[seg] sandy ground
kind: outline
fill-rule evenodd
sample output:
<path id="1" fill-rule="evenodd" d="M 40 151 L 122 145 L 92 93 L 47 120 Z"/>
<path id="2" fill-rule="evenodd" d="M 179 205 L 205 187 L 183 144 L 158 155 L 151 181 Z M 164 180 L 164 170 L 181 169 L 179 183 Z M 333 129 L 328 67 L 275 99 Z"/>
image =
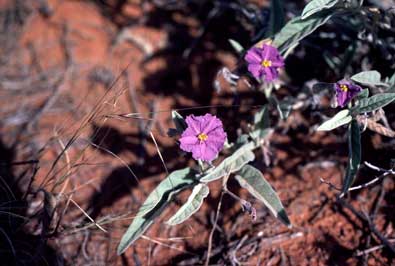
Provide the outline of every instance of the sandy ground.
<path id="1" fill-rule="evenodd" d="M 2 59 L 0 93 L 2 147 L 11 147 L 14 161 L 39 159 L 39 169 L 30 187 L 37 192 L 27 197 L 29 214 L 42 208 L 44 193 L 37 188 L 45 188 L 57 203 L 56 218 L 61 217 L 56 233 L 48 237 L 48 248 L 68 265 L 202 265 L 207 249 L 208 241 L 220 195 L 221 182 L 210 184 L 211 193 L 199 212 L 186 222 L 175 227 L 169 227 L 162 223 L 189 194 L 183 192 L 155 225 L 122 256 L 117 256 L 115 250 L 123 233 L 146 196 L 165 175 L 165 170 L 149 132 L 154 135 L 169 172 L 194 163 L 178 147 L 176 139 L 168 137 L 166 131 L 172 126 L 170 111 L 178 108 L 183 115 L 213 112 L 223 120 L 230 139 L 236 137 L 236 130 L 256 109 L 249 107 L 262 103 L 264 96 L 241 88 L 237 102 L 229 87 L 217 93 L 213 87 L 213 80 L 221 66 L 233 67 L 238 60 L 226 42 L 227 36 L 220 36 L 221 25 L 214 25 L 199 43 L 191 46 L 200 29 L 199 18 L 176 12 L 158 10 L 151 4 L 130 1 L 123 5 L 109 2 L 50 0 L 45 9 L 38 1 L 27 5 L 19 23 L 16 16 L 12 26 L 3 28 L 1 55 Z M 253 221 L 232 198 L 225 196 L 213 240 L 212 265 L 229 265 L 233 261 L 248 265 L 363 265 L 357 251 L 380 244 L 374 236 L 368 246 L 366 229 L 356 216 L 336 202 L 336 193 L 320 181 L 321 177 L 335 184 L 340 184 L 347 154 L 347 147 L 340 131 L 335 135 L 312 132 L 309 128 L 312 118 L 302 112 L 296 112 L 270 137 L 271 167 L 264 166 L 263 151 L 258 151 L 256 164 L 279 193 L 294 226 L 291 230 L 282 225 L 271 216 L 266 208 L 231 181 L 229 187 L 239 196 L 251 201 L 258 210 L 257 220 Z M 389 179 L 381 186 L 353 193 L 350 202 L 356 208 L 370 213 L 382 189 L 388 193 L 381 203 L 373 224 L 386 236 L 393 235 L 393 215 L 387 212 L 393 208 L 394 182 Z M 366 265 L 390 265 L 388 252 L 381 248 L 369 254 Z M 35 224 L 34 219 L 23 228 L 30 237 L 42 237 L 43 225 Z M 26 176 L 15 185 L 23 192 L 30 186 L 30 178 Z M 31 165 L 18 165 L 11 168 L 15 176 L 29 170 Z M 364 140 L 373 148 L 382 141 L 375 135 Z M 81 209 L 104 228 L 105 232 L 90 222 L 83 214 Z M 65 146 L 70 146 L 54 167 L 54 162 Z M 3 10 L 13 6 L 12 1 L 2 1 Z M 188 47 L 193 47 L 188 58 L 182 57 Z M 49 224 L 49 232 L 55 228 L 57 219 Z M 140 113 L 132 118 L 119 115 Z M 207 106 L 201 109 L 187 109 L 195 106 Z M 235 30 L 232 25 L 228 25 L 230 33 Z"/>

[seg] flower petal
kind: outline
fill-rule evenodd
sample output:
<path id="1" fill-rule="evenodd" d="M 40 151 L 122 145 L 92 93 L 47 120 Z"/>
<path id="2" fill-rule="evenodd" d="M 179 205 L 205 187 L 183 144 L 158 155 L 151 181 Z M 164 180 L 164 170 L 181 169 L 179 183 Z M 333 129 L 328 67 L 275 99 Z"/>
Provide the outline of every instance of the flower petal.
<path id="1" fill-rule="evenodd" d="M 206 149 L 204 155 L 203 153 L 203 157 L 202 160 L 210 162 L 215 159 L 218 155 L 218 152 L 213 149 L 208 145 L 206 145 Z"/>
<path id="2" fill-rule="evenodd" d="M 250 49 L 249 49 L 245 57 L 245 59 L 248 63 L 253 64 L 251 63 L 260 64 L 262 60 L 261 53 L 260 49 L 255 47 L 254 47 Z"/>
<path id="3" fill-rule="evenodd" d="M 347 104 L 349 99 L 347 98 L 349 98 L 347 93 L 345 92 L 338 92 L 336 95 L 338 105 L 341 107 L 343 107 Z"/>
<path id="4" fill-rule="evenodd" d="M 205 120 L 202 126 L 202 133 L 208 134 L 211 131 L 216 129 L 217 128 L 221 128 L 221 130 L 223 126 L 221 120 L 217 118 L 216 117 L 209 114 L 207 114 L 204 116 Z"/>
<path id="5" fill-rule="evenodd" d="M 185 120 L 188 126 L 188 130 L 189 129 L 193 130 L 194 134 L 194 135 L 198 135 L 200 132 L 200 122 L 198 118 L 193 115 L 190 115 L 186 117 L 186 120 Z"/>
<path id="6" fill-rule="evenodd" d="M 218 152 L 213 149 L 207 142 L 203 142 L 196 146 L 195 146 L 192 152 L 192 155 L 194 159 L 199 160 L 207 161 L 209 162 L 216 158 L 218 154 Z"/>
<path id="7" fill-rule="evenodd" d="M 193 146 L 191 152 L 192 152 L 192 156 L 195 160 L 199 160 L 202 159 L 201 152 L 201 148 L 200 146 L 204 144 L 200 143 L 198 144 Z"/>
<path id="8" fill-rule="evenodd" d="M 274 71 L 274 74 L 271 67 L 268 67 L 264 69 L 265 75 L 265 81 L 270 82 L 276 78 L 276 75 L 275 77 L 276 73 Z"/>
<path id="9" fill-rule="evenodd" d="M 279 59 L 274 59 L 276 60 L 272 60 L 272 62 L 271 66 L 274 67 L 279 68 L 284 66 L 285 64 L 283 63 L 285 62 Z"/>
<path id="10" fill-rule="evenodd" d="M 195 136 L 187 136 L 185 137 L 181 137 L 179 141 L 180 141 L 180 148 L 185 151 L 190 152 L 192 151 L 194 146 L 199 145 L 199 141 L 197 137 Z"/>
<path id="11" fill-rule="evenodd" d="M 270 60 L 270 59 L 274 59 L 278 54 L 277 49 L 274 47 L 270 45 L 264 44 L 262 48 L 263 49 L 262 54 L 263 59 Z"/>
<path id="12" fill-rule="evenodd" d="M 251 72 L 251 73 L 255 78 L 260 79 L 263 74 L 263 67 L 259 64 L 249 64 L 248 67 L 249 72 Z"/>

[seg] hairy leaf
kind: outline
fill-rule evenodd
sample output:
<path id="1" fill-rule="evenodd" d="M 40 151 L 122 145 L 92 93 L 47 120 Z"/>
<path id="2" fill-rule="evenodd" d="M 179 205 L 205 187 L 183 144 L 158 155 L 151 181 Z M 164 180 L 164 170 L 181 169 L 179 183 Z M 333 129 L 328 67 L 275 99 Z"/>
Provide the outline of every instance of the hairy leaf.
<path id="1" fill-rule="evenodd" d="M 390 87 L 389 90 L 389 92 L 394 92 L 395 90 L 395 73 L 388 79 L 388 83 Z"/>
<path id="2" fill-rule="evenodd" d="M 360 100 L 361 99 L 367 98 L 369 95 L 369 89 L 363 89 L 356 97 L 356 99 Z"/>
<path id="3" fill-rule="evenodd" d="M 285 19 L 283 5 L 282 0 L 271 0 L 270 11 L 270 15 L 268 29 L 266 36 L 272 36 L 281 30 L 285 23 Z"/>
<path id="4" fill-rule="evenodd" d="M 292 110 L 293 103 L 291 99 L 287 97 L 279 101 L 275 95 L 273 95 L 269 98 L 269 102 L 274 106 L 275 106 L 282 120 L 286 120 L 288 117 Z"/>
<path id="5" fill-rule="evenodd" d="M 268 106 L 266 105 L 264 105 L 254 116 L 254 124 L 256 128 L 263 128 L 261 129 L 269 128 L 270 126 L 270 122 Z"/>
<path id="6" fill-rule="evenodd" d="M 251 161 L 255 159 L 255 155 L 252 151 L 255 147 L 255 143 L 251 142 L 244 145 L 239 148 L 230 156 L 225 159 L 216 167 L 212 171 L 205 175 L 199 180 L 202 182 L 209 182 L 213 181 L 237 171 L 246 164 Z"/>
<path id="7" fill-rule="evenodd" d="M 371 97 L 367 98 L 361 99 L 357 105 L 353 110 L 355 110 L 359 113 L 362 113 L 371 112 L 381 108 L 389 104 L 393 101 L 395 100 L 395 93 L 380 93 L 382 94 L 377 94 Z"/>
<path id="8" fill-rule="evenodd" d="M 194 187 L 192 192 L 187 201 L 166 223 L 169 225 L 176 225 L 182 223 L 186 220 L 196 212 L 198 211 L 202 204 L 204 199 L 206 198 L 209 193 L 209 189 L 207 185 L 202 183 L 199 183 Z"/>
<path id="9" fill-rule="evenodd" d="M 163 211 L 170 202 L 173 195 L 174 195 L 180 191 L 191 186 L 197 182 L 196 177 L 196 172 L 189 168 L 185 168 L 173 172 L 156 187 L 154 191 L 150 194 L 141 207 L 133 221 L 123 236 L 117 249 L 117 253 L 121 254 L 143 234 L 154 221 Z"/>
<path id="10" fill-rule="evenodd" d="M 187 128 L 187 125 L 183 117 L 177 111 L 173 110 L 172 113 L 172 118 L 174 125 L 175 125 L 178 132 L 181 133 Z"/>
<path id="11" fill-rule="evenodd" d="M 244 51 L 245 50 L 243 46 L 238 42 L 232 39 L 228 39 L 229 42 L 233 48 L 238 54 L 242 54 Z"/>
<path id="12" fill-rule="evenodd" d="M 365 71 L 354 75 L 350 78 L 354 81 L 358 83 L 366 85 L 370 85 L 377 86 L 377 85 L 388 86 L 387 84 L 381 82 L 381 74 L 377 71 Z"/>
<path id="13" fill-rule="evenodd" d="M 277 47 L 282 54 L 290 47 L 294 45 L 293 44 L 298 42 L 310 34 L 314 31 L 320 26 L 324 24 L 331 18 L 332 14 L 330 12 L 326 12 L 322 11 L 304 20 L 303 21 L 300 17 L 296 17 L 287 23 L 278 34 L 277 33 L 272 44 Z"/>
<path id="14" fill-rule="evenodd" d="M 315 14 L 320 11 L 324 9 L 328 9 L 336 5 L 339 1 L 340 0 L 312 0 L 306 5 L 302 12 L 301 18 L 304 19 L 308 18 L 310 16 Z"/>
<path id="15" fill-rule="evenodd" d="M 395 86 L 395 73 L 389 78 L 388 82 L 390 85 L 391 86 Z"/>
<path id="16" fill-rule="evenodd" d="M 317 131 L 329 131 L 341 126 L 347 124 L 351 122 L 352 118 L 350 114 L 349 110 L 345 109 L 347 110 L 342 110 L 339 112 L 333 117 L 327 121 L 325 121 L 322 125 L 317 128 Z"/>
<path id="17" fill-rule="evenodd" d="M 237 172 L 236 177 L 237 180 L 242 187 L 246 189 L 256 198 L 261 201 L 267 206 L 274 216 L 286 225 L 290 227 L 291 225 L 290 221 L 278 196 L 270 184 L 266 180 L 260 171 L 254 167 L 250 165 L 245 165 Z"/>
<path id="18" fill-rule="evenodd" d="M 251 137 L 254 138 L 264 138 L 270 131 L 269 126 L 270 128 L 270 123 L 269 110 L 267 105 L 264 105 L 254 116 L 254 129 L 251 133 Z"/>
<path id="19" fill-rule="evenodd" d="M 342 190 L 341 197 L 346 193 L 353 183 L 360 164 L 361 158 L 361 150 L 360 129 L 357 120 L 353 120 L 349 127 L 348 134 L 349 156 L 349 160 Z"/>

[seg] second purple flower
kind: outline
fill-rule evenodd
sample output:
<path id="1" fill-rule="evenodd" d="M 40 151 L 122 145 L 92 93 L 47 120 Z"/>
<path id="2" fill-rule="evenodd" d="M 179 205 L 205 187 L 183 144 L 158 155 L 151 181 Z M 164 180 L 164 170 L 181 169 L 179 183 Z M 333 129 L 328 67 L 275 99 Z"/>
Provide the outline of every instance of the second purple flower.
<path id="1" fill-rule="evenodd" d="M 244 59 L 248 62 L 248 69 L 255 78 L 260 79 L 264 78 L 265 81 L 269 82 L 274 80 L 278 78 L 278 69 L 284 66 L 284 60 L 282 56 L 278 52 L 277 48 L 267 44 L 263 44 L 262 48 L 257 47 L 253 47 L 249 49 Z"/>
<path id="2" fill-rule="evenodd" d="M 362 89 L 361 87 L 351 82 L 344 79 L 343 79 L 334 84 L 334 87 L 336 92 L 336 96 L 337 102 L 340 107 L 343 107 L 351 101 Z"/>

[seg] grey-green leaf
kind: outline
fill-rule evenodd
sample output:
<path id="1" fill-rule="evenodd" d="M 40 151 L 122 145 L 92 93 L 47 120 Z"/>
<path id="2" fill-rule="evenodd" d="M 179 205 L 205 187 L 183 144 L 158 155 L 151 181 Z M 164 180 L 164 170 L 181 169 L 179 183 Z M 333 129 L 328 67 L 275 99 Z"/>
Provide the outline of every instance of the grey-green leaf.
<path id="1" fill-rule="evenodd" d="M 353 120 L 349 127 L 348 134 L 349 156 L 349 160 L 347 168 L 341 195 L 339 196 L 342 197 L 346 193 L 353 183 L 360 164 L 361 158 L 361 150 L 360 129 L 357 121 Z"/>
<path id="2" fill-rule="evenodd" d="M 274 46 L 277 47 L 282 54 L 287 51 L 287 49 L 307 36 L 317 29 L 320 26 L 324 24 L 331 18 L 332 14 L 329 12 L 322 11 L 303 20 L 298 16 L 293 19 L 286 24 L 282 29 L 275 37 L 273 43 Z"/>
<path id="3" fill-rule="evenodd" d="M 363 89 L 361 92 L 360 91 L 356 97 L 357 100 L 360 100 L 368 97 L 369 95 L 369 89 Z"/>
<path id="4" fill-rule="evenodd" d="M 182 133 L 187 127 L 187 125 L 183 117 L 177 111 L 173 110 L 172 113 L 172 119 L 176 128 L 179 133 Z"/>
<path id="5" fill-rule="evenodd" d="M 331 8 L 332 7 L 336 5 L 339 1 L 340 0 L 312 0 L 306 5 L 302 12 L 301 18 L 304 19 L 308 18 L 309 16 L 313 15 L 322 10 Z"/>
<path id="6" fill-rule="evenodd" d="M 395 72 L 389 79 L 388 81 L 389 85 L 393 87 L 394 85 L 395 87 Z"/>
<path id="7" fill-rule="evenodd" d="M 143 214 L 148 212 L 155 208 L 157 204 L 163 200 L 166 196 L 167 192 L 177 188 L 184 185 L 185 183 L 192 184 L 197 181 L 196 175 L 197 173 L 189 168 L 183 168 L 185 169 L 178 170 L 171 173 L 163 180 L 160 183 L 150 194 L 139 210 L 139 213 Z"/>
<path id="8" fill-rule="evenodd" d="M 254 124 L 256 128 L 263 128 L 261 129 L 269 128 L 270 126 L 269 110 L 267 105 L 264 105 L 254 116 Z"/>
<path id="9" fill-rule="evenodd" d="M 250 165 L 245 165 L 241 170 L 237 172 L 236 177 L 237 180 L 242 187 L 246 189 L 256 198 L 261 201 L 267 206 L 274 216 L 290 228 L 291 223 L 280 200 L 278 196 L 270 184 L 266 180 L 260 171 L 254 167 Z"/>
<path id="10" fill-rule="evenodd" d="M 382 94 L 377 94 L 371 97 L 367 98 L 361 99 L 358 104 L 354 109 L 355 110 L 359 113 L 362 113 L 371 112 L 381 108 L 389 104 L 393 101 L 395 100 L 395 93 L 380 93 Z"/>
<path id="11" fill-rule="evenodd" d="M 187 201 L 166 223 L 169 225 L 176 225 L 182 223 L 199 210 L 204 200 L 207 196 L 209 193 L 209 189 L 207 185 L 202 183 L 198 183 L 193 189 L 192 192 Z"/>
<path id="12" fill-rule="evenodd" d="M 254 160 L 256 155 L 251 151 L 255 148 L 255 144 L 253 142 L 249 142 L 239 148 L 230 156 L 225 159 L 216 167 L 212 171 L 205 175 L 199 180 L 202 182 L 210 182 L 219 179 L 224 176 L 228 175 L 238 170 L 242 167 L 249 162 Z"/>
<path id="13" fill-rule="evenodd" d="M 238 54 L 242 54 L 244 51 L 245 50 L 243 46 L 238 42 L 232 39 L 228 39 L 229 42 L 233 48 Z"/>
<path id="14" fill-rule="evenodd" d="M 188 188 L 197 182 L 196 177 L 196 172 L 189 168 L 185 168 L 173 172 L 156 187 L 154 191 L 150 194 L 141 207 L 133 221 L 123 236 L 117 249 L 117 253 L 121 254 L 143 234 L 154 221 L 162 212 L 170 202 L 173 195 L 184 189 Z"/>
<path id="15" fill-rule="evenodd" d="M 276 107 L 277 110 L 282 120 L 286 120 L 291 112 L 292 110 L 293 103 L 291 99 L 286 97 L 280 101 L 279 101 L 275 95 L 273 95 L 269 98 L 269 102 Z"/>
<path id="16" fill-rule="evenodd" d="M 350 114 L 349 110 L 345 109 L 346 110 L 342 110 L 335 115 L 335 116 L 330 119 L 326 121 L 320 126 L 317 129 L 317 131 L 329 131 L 341 126 L 347 124 L 351 122 L 352 118 Z"/>
<path id="17" fill-rule="evenodd" d="M 271 0 L 270 11 L 269 23 L 268 27 L 268 31 L 265 35 L 269 37 L 272 36 L 281 30 L 285 23 L 285 18 L 283 5 L 282 0 Z"/>
<path id="18" fill-rule="evenodd" d="M 254 129 L 251 133 L 251 137 L 254 138 L 264 138 L 270 131 L 270 123 L 269 110 L 267 105 L 264 105 L 254 116 Z"/>
<path id="19" fill-rule="evenodd" d="M 367 71 L 361 72 L 352 76 L 351 79 L 356 82 L 364 85 L 383 86 L 389 86 L 381 81 L 381 75 L 378 71 L 372 70 L 374 71 Z"/>

